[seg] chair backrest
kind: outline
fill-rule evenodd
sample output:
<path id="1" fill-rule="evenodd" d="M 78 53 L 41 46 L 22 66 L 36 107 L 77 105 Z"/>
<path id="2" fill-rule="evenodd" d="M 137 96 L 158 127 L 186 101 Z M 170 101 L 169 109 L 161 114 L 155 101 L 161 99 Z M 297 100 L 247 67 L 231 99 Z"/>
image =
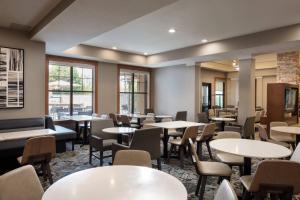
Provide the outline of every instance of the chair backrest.
<path id="1" fill-rule="evenodd" d="M 255 128 L 254 127 L 255 122 L 255 118 L 254 116 L 252 117 L 247 117 L 243 127 L 243 138 L 247 139 L 251 139 L 250 138 L 254 139 Z"/>
<path id="2" fill-rule="evenodd" d="M 215 116 L 215 114 L 214 109 L 209 109 L 208 112 L 208 116 L 211 117 Z"/>
<path id="3" fill-rule="evenodd" d="M 261 114 L 260 117 L 264 117 L 265 115 L 265 110 L 262 110 L 260 114 Z"/>
<path id="4" fill-rule="evenodd" d="M 175 121 L 187 121 L 187 111 L 178 111 L 176 114 Z"/>
<path id="5" fill-rule="evenodd" d="M 20 200 L 41 200 L 43 195 L 44 191 L 37 175 L 34 168 L 30 165 L 26 165 L 26 166 L 21 167 L 7 173 L 1 176 L 0 177 L 0 199 L 3 200 L 11 200 L 15 199 Z"/>
<path id="6" fill-rule="evenodd" d="M 273 121 L 275 122 L 270 122 L 270 134 L 271 138 L 272 136 L 281 135 L 282 135 L 282 133 L 277 131 L 271 130 L 272 127 L 283 126 L 288 126 L 287 122 Z"/>
<path id="7" fill-rule="evenodd" d="M 116 134 L 112 134 L 104 133 L 102 130 L 106 128 L 109 128 L 114 127 L 114 124 L 112 119 L 98 119 L 96 120 L 92 120 L 91 123 L 91 134 L 99 137 L 103 139 L 117 139 L 117 135 Z"/>
<path id="8" fill-rule="evenodd" d="M 119 152 L 118 150 L 114 158 L 113 165 L 130 165 L 139 166 L 152 167 L 152 163 L 150 155 L 147 151 L 139 150 L 120 150 Z"/>
<path id="9" fill-rule="evenodd" d="M 282 160 L 265 160 L 260 163 L 259 164 L 255 173 L 252 181 L 249 188 L 250 192 L 257 192 L 260 190 L 260 186 L 264 185 L 277 186 L 283 187 L 286 186 L 293 187 L 293 193 L 296 194 L 300 193 L 300 163 L 292 161 Z"/>
<path id="10" fill-rule="evenodd" d="M 55 130 L 55 126 L 53 120 L 51 116 L 45 116 L 45 127 L 46 129 L 50 129 Z"/>
<path id="11" fill-rule="evenodd" d="M 194 141 L 196 139 L 198 132 L 198 126 L 190 126 L 192 127 L 187 127 L 185 130 L 181 140 L 181 144 L 184 145 L 184 144 L 188 144 L 188 140 L 191 139 Z"/>
<path id="12" fill-rule="evenodd" d="M 258 124 L 256 126 L 258 129 L 260 140 L 265 141 L 267 141 L 269 138 L 267 134 L 266 130 L 262 125 Z"/>
<path id="13" fill-rule="evenodd" d="M 120 118 L 121 121 L 123 126 L 130 127 L 131 126 L 130 119 L 127 115 L 121 115 Z"/>
<path id="14" fill-rule="evenodd" d="M 208 113 L 206 112 L 200 112 L 202 113 L 198 113 L 198 122 L 201 123 L 209 123 Z"/>
<path id="15" fill-rule="evenodd" d="M 55 157 L 56 151 L 56 141 L 54 136 L 43 136 L 39 137 L 36 137 L 28 139 L 26 142 L 23 153 L 21 164 L 23 165 L 28 163 L 32 157 L 45 155 L 45 156 L 49 155 L 51 160 L 51 157 Z"/>
<path id="16" fill-rule="evenodd" d="M 259 122 L 260 120 L 261 115 L 261 111 L 256 111 L 255 114 L 255 123 Z"/>
<path id="17" fill-rule="evenodd" d="M 218 189 L 214 198 L 214 200 L 238 200 L 238 198 L 233 188 L 229 182 L 225 179 L 224 179 L 220 185 Z"/>
<path id="18" fill-rule="evenodd" d="M 162 128 L 145 128 L 147 129 L 142 129 L 136 130 L 133 136 L 132 140 L 130 144 L 130 149 L 141 150 L 142 150 L 146 151 L 150 153 L 152 159 L 156 159 L 160 158 L 161 154 L 160 149 L 160 134 L 164 133 Z"/>
<path id="19" fill-rule="evenodd" d="M 116 115 L 113 113 L 109 113 L 109 118 L 113 120 L 113 122 L 114 126 L 118 126 L 118 121 Z"/>
<path id="20" fill-rule="evenodd" d="M 221 131 L 216 134 L 218 135 L 214 137 L 214 139 L 218 139 L 233 138 L 241 138 L 241 134 L 239 132 L 231 131 Z"/>
<path id="21" fill-rule="evenodd" d="M 300 143 L 299 143 L 293 153 L 290 160 L 292 161 L 299 162 L 300 164 Z"/>
<path id="22" fill-rule="evenodd" d="M 213 138 L 213 137 L 215 133 L 216 124 L 215 123 L 211 123 L 206 125 L 205 125 L 203 129 L 202 134 L 200 136 L 200 141 L 205 141 L 210 139 Z"/>

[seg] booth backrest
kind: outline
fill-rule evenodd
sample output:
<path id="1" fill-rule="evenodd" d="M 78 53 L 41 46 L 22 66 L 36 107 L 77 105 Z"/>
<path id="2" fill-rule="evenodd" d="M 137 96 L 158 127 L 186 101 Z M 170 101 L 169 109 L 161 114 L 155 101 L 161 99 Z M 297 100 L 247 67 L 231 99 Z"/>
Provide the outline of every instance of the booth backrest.
<path id="1" fill-rule="evenodd" d="M 8 119 L 0 120 L 0 133 L 4 132 L 21 131 L 26 130 L 41 129 L 45 127 L 44 122 L 44 118 L 40 117 L 41 118 L 28 118 L 12 119 Z"/>

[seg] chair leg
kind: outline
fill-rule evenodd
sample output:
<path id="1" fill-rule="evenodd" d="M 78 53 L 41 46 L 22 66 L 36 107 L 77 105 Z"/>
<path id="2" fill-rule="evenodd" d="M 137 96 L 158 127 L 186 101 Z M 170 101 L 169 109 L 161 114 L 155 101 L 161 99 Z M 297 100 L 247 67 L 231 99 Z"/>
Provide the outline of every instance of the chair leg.
<path id="1" fill-rule="evenodd" d="M 208 149 L 209 155 L 211 160 L 214 160 L 212 154 L 209 144 L 209 141 L 206 141 L 207 151 Z"/>
<path id="2" fill-rule="evenodd" d="M 201 183 L 202 177 L 201 175 L 200 175 L 198 180 L 196 188 L 195 195 L 198 196 L 199 191 Z"/>
<path id="3" fill-rule="evenodd" d="M 50 184 L 53 184 L 53 180 L 51 170 L 49 163 L 46 163 L 46 166 L 47 176 L 49 180 Z"/>
<path id="4" fill-rule="evenodd" d="M 203 176 L 201 183 L 201 187 L 200 191 L 199 200 L 203 200 L 204 193 L 206 184 L 207 176 Z"/>
<path id="5" fill-rule="evenodd" d="M 184 168 L 184 146 L 180 146 L 179 149 L 179 153 L 180 163 L 180 167 L 183 168 Z"/>
<path id="6" fill-rule="evenodd" d="M 100 151 L 100 166 L 103 166 L 103 151 Z"/>
<path id="7" fill-rule="evenodd" d="M 44 162 L 42 163 L 41 164 L 42 173 L 44 181 L 48 180 L 47 179 L 47 172 L 46 165 Z"/>
<path id="8" fill-rule="evenodd" d="M 239 167 L 240 177 L 243 176 L 243 166 L 240 165 Z"/>
<path id="9" fill-rule="evenodd" d="M 89 164 L 92 164 L 92 146 L 90 144 L 89 151 Z"/>
<path id="10" fill-rule="evenodd" d="M 72 151 L 74 151 L 74 147 L 75 143 L 74 145 L 74 140 L 70 141 L 72 142 Z"/>
<path id="11" fill-rule="evenodd" d="M 163 169 L 161 167 L 161 159 L 159 157 L 157 160 L 157 164 L 158 170 L 159 170 Z"/>

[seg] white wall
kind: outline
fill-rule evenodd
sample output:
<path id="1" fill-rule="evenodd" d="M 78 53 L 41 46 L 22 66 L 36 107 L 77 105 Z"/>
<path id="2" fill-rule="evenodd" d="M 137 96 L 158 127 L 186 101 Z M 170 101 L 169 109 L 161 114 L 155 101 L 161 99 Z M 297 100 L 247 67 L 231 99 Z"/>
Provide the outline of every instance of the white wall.
<path id="1" fill-rule="evenodd" d="M 25 72 L 24 83 L 24 90 L 25 94 L 24 99 L 25 104 L 23 109 L 0 109 L 0 119 L 19 118 L 37 117 L 44 116 L 45 112 L 45 44 L 41 42 L 36 42 L 29 40 L 28 35 L 23 33 L 0 28 L 0 46 L 3 46 L 24 49 L 24 55 L 25 53 L 24 62 L 25 60 L 24 67 Z"/>
<path id="2" fill-rule="evenodd" d="M 177 111 L 188 111 L 188 120 L 195 121 L 196 99 L 196 93 L 195 89 L 196 81 L 195 74 L 196 66 L 191 66 L 182 65 L 176 66 L 154 69 L 154 99 L 155 105 L 154 109 L 156 113 L 163 114 L 169 114 L 175 116 Z"/>

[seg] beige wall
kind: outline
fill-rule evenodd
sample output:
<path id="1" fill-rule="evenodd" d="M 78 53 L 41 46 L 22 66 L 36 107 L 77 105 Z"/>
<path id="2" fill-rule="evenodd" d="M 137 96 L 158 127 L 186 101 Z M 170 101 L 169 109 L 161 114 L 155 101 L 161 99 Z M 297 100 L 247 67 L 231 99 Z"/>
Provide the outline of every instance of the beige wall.
<path id="1" fill-rule="evenodd" d="M 30 41 L 27 36 L 23 33 L 8 30 L 0 28 L 0 46 L 3 46 L 17 48 L 21 48 L 25 50 L 25 64 L 24 68 L 25 72 L 24 82 L 25 86 L 25 97 L 24 95 L 25 104 L 23 109 L 0 109 L 0 119 L 18 118 L 35 117 L 43 116 L 45 113 L 45 55 L 45 47 L 44 43 Z"/>
<path id="2" fill-rule="evenodd" d="M 173 66 L 162 68 L 158 68 L 154 70 L 154 86 L 155 90 L 154 99 L 155 105 L 154 109 L 156 113 L 161 114 L 167 114 L 175 116 L 177 111 L 188 111 L 188 120 L 195 121 L 196 99 L 196 91 L 195 87 L 196 83 L 195 73 L 196 67 L 192 66 L 181 65 L 179 66 Z"/>
<path id="3" fill-rule="evenodd" d="M 117 113 L 117 97 L 118 99 L 117 92 L 118 82 L 117 71 L 118 69 L 117 64 L 113 64 L 101 62 L 99 64 L 99 71 L 98 69 L 99 76 L 98 85 L 99 83 L 98 99 L 99 113 L 102 114 L 107 114 L 111 112 L 113 113 Z"/>

